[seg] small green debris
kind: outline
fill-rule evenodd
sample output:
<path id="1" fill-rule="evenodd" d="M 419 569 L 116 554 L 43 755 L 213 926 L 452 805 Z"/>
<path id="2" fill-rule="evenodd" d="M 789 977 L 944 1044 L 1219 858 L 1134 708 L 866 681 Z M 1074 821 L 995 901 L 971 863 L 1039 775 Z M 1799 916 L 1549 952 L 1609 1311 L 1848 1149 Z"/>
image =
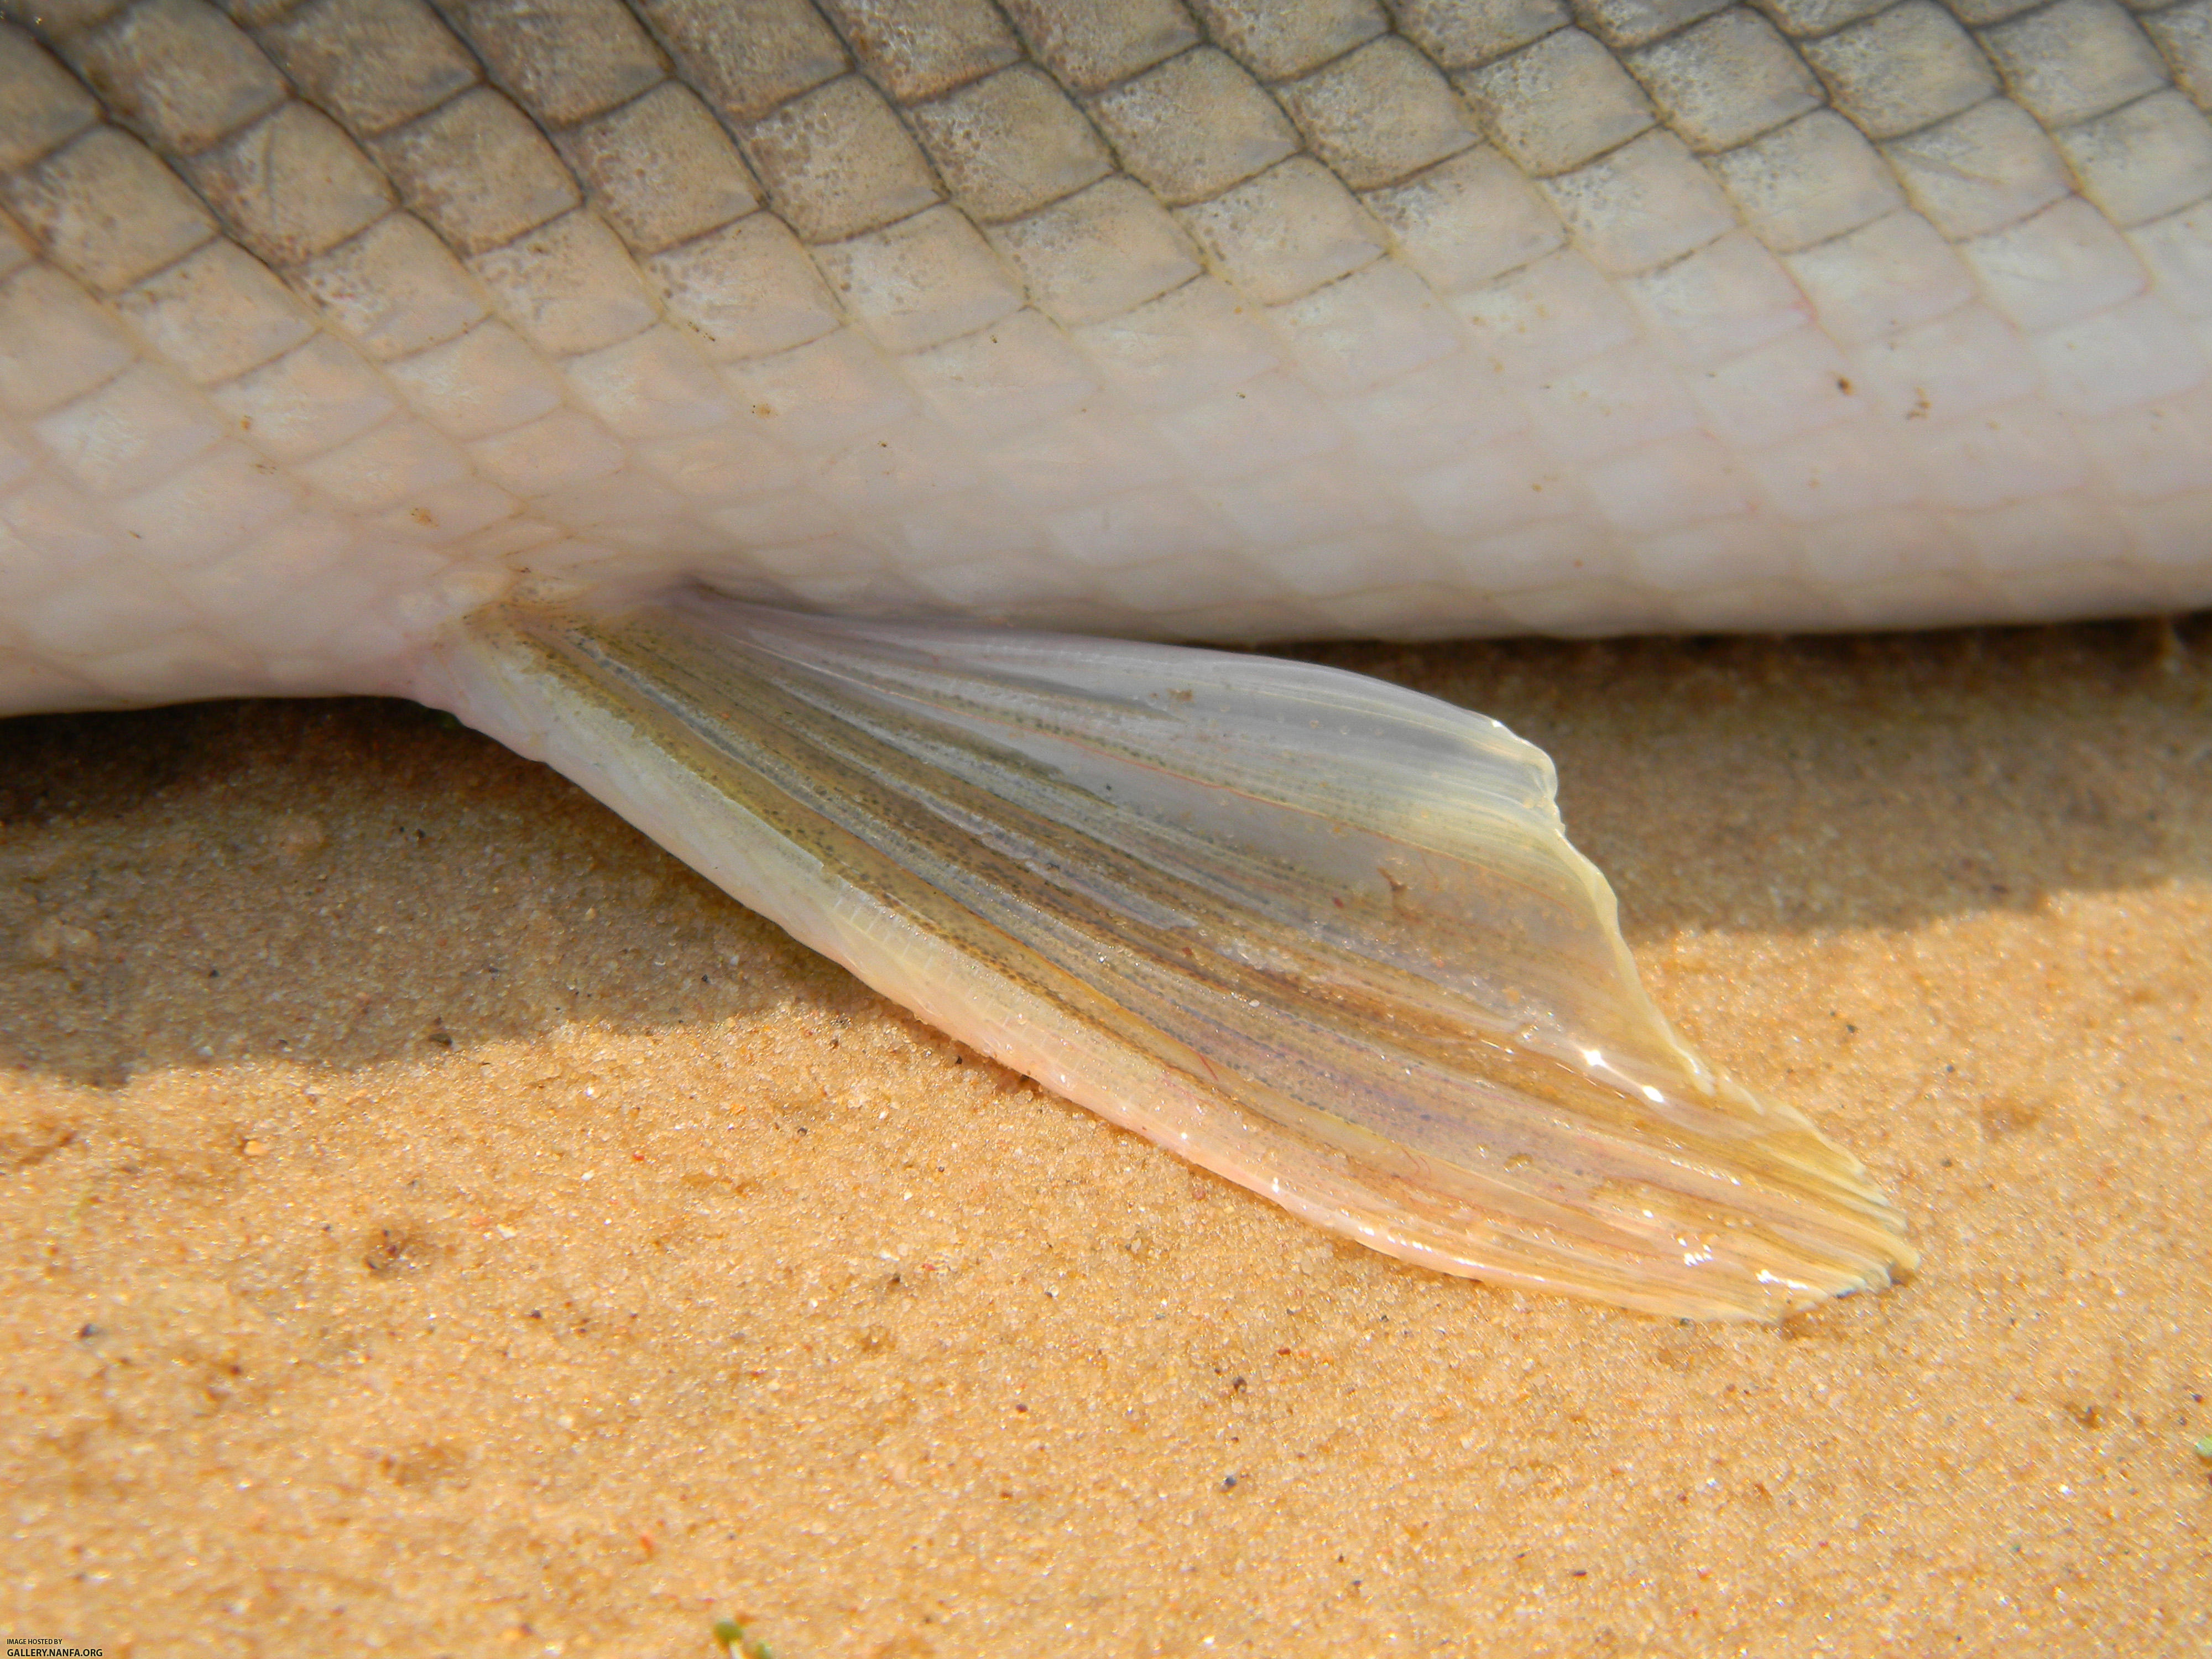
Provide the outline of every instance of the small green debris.
<path id="1" fill-rule="evenodd" d="M 712 1627 L 712 1634 L 729 1659 L 775 1659 L 772 1651 L 764 1642 L 748 1638 L 742 1626 L 732 1620 L 718 1620 Z"/>
<path id="2" fill-rule="evenodd" d="M 2212 1435 L 2207 1435 L 2197 1440 L 2194 1446 L 2195 1454 L 2200 1458 L 2209 1462 L 2212 1462 Z"/>

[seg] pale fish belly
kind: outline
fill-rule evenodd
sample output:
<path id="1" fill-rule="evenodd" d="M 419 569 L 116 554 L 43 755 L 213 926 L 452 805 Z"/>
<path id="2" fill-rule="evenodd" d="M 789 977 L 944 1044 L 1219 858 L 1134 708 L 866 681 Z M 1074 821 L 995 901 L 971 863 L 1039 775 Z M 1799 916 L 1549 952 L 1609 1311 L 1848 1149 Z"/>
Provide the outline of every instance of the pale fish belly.
<path id="1" fill-rule="evenodd" d="M 1353 677 L 1256 658 L 852 617 L 983 619 L 1177 639 L 1874 626 L 2178 609 L 2211 599 L 2212 8 L 1994 0 L 0 0 L 0 710 L 283 690 L 416 694 L 562 769 L 744 901 L 975 1046 L 1300 1213 L 1419 1263 L 1675 1315 L 1767 1318 L 1911 1268 L 1903 1217 L 1807 1120 L 1713 1075 L 1638 985 L 1603 879 L 1564 840 L 1548 761 L 1493 722 Z"/>
<path id="2" fill-rule="evenodd" d="M 647 586 L 690 577 L 750 599 L 837 611 L 988 616 L 1102 633 L 1188 638 L 1862 627 L 2169 610 L 2211 599 L 2212 32 L 2204 6 L 1853 0 L 1322 0 L 1288 7 L 1241 0 L 6 0 L 0 43 L 0 708 L 75 706 L 258 690 L 405 690 L 421 644 L 459 614 L 526 581 Z"/>

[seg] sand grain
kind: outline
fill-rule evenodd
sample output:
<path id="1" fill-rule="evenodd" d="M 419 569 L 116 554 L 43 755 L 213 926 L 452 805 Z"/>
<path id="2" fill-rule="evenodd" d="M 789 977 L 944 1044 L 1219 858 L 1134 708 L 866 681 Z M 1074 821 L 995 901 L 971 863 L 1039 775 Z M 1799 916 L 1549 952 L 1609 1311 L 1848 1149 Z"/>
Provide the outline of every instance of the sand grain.
<path id="1" fill-rule="evenodd" d="M 739 1615 L 785 1659 L 1100 1654 L 2185 1654 L 2212 1644 L 2212 1484 L 2192 1445 L 2212 1429 L 2207 1162 L 2212 1159 L 2212 678 L 2201 625 L 2178 660 L 2134 626 L 1848 641 L 1333 648 L 1317 654 L 1482 707 L 1553 750 L 1571 832 L 1612 877 L 1657 1000 L 1708 1054 L 1856 1149 L 1912 1215 L 1927 1266 L 1914 1283 L 1766 1329 L 1698 1328 L 1445 1280 L 1333 1241 L 961 1050 L 720 896 L 556 778 L 405 704 L 229 705 L 0 726 L 0 1500 L 8 1528 L 0 1620 L 120 1654 L 714 1655 L 713 1620 Z"/>

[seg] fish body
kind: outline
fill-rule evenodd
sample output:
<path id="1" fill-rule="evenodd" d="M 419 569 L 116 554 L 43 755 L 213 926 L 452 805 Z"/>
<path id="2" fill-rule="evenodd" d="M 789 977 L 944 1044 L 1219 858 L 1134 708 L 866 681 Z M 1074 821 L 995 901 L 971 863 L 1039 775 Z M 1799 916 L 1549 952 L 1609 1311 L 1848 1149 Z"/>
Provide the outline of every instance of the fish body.
<path id="1" fill-rule="evenodd" d="M 2212 35 L 2197 3 L 1654 0 L 0 0 L 0 711 L 281 691 L 416 695 L 563 770 L 736 895 L 967 1041 L 1300 1213 L 1419 1263 L 1671 1314 L 1769 1318 L 1911 1267 L 1903 1218 L 1810 1122 L 1711 1073 L 1636 983 L 1604 881 L 1564 840 L 1548 761 L 1491 721 L 1328 671 L 1132 642 L 1133 639 L 1850 627 L 2177 610 L 2212 599 Z M 1001 633 L 927 617 L 1047 625 L 1118 639 Z"/>
<path id="2" fill-rule="evenodd" d="M 2212 596 L 2212 398 L 2202 333 L 2212 308 L 2212 39 L 2194 6 L 1777 0 L 1759 8 L 1687 0 L 1316 0 L 1316 3 L 784 0 L 7 0 L 0 37 L 0 707 L 26 709 L 264 691 L 409 690 L 428 642 L 471 610 L 514 592 L 649 591 L 680 580 L 817 611 L 985 616 L 1098 633 L 1194 639 L 1888 626 L 2183 609 Z"/>

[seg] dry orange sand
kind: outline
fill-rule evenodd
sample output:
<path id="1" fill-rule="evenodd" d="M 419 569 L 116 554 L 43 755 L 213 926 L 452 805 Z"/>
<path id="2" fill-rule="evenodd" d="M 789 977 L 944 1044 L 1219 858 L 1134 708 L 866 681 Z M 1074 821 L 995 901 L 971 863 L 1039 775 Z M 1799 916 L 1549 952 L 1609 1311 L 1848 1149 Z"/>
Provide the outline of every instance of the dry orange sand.
<path id="1" fill-rule="evenodd" d="M 1657 999 L 1712 1056 L 1857 1150 L 1911 1213 L 1927 1263 L 1914 1283 L 1769 1328 L 1696 1328 L 1444 1279 L 1334 1242 L 964 1052 L 722 898 L 556 777 L 404 704 L 228 705 L 0 726 L 0 1381 L 5 1630 L 129 1655 L 715 1655 L 714 1620 L 738 1617 L 781 1659 L 988 1655 L 2185 1655 L 2212 1644 L 2211 1309 L 2212 640 L 2201 623 L 2172 637 L 2141 626 L 1845 641 L 1334 648 L 1320 653 L 1494 712 L 1558 757 L 1570 830 L 1612 877 Z"/>

